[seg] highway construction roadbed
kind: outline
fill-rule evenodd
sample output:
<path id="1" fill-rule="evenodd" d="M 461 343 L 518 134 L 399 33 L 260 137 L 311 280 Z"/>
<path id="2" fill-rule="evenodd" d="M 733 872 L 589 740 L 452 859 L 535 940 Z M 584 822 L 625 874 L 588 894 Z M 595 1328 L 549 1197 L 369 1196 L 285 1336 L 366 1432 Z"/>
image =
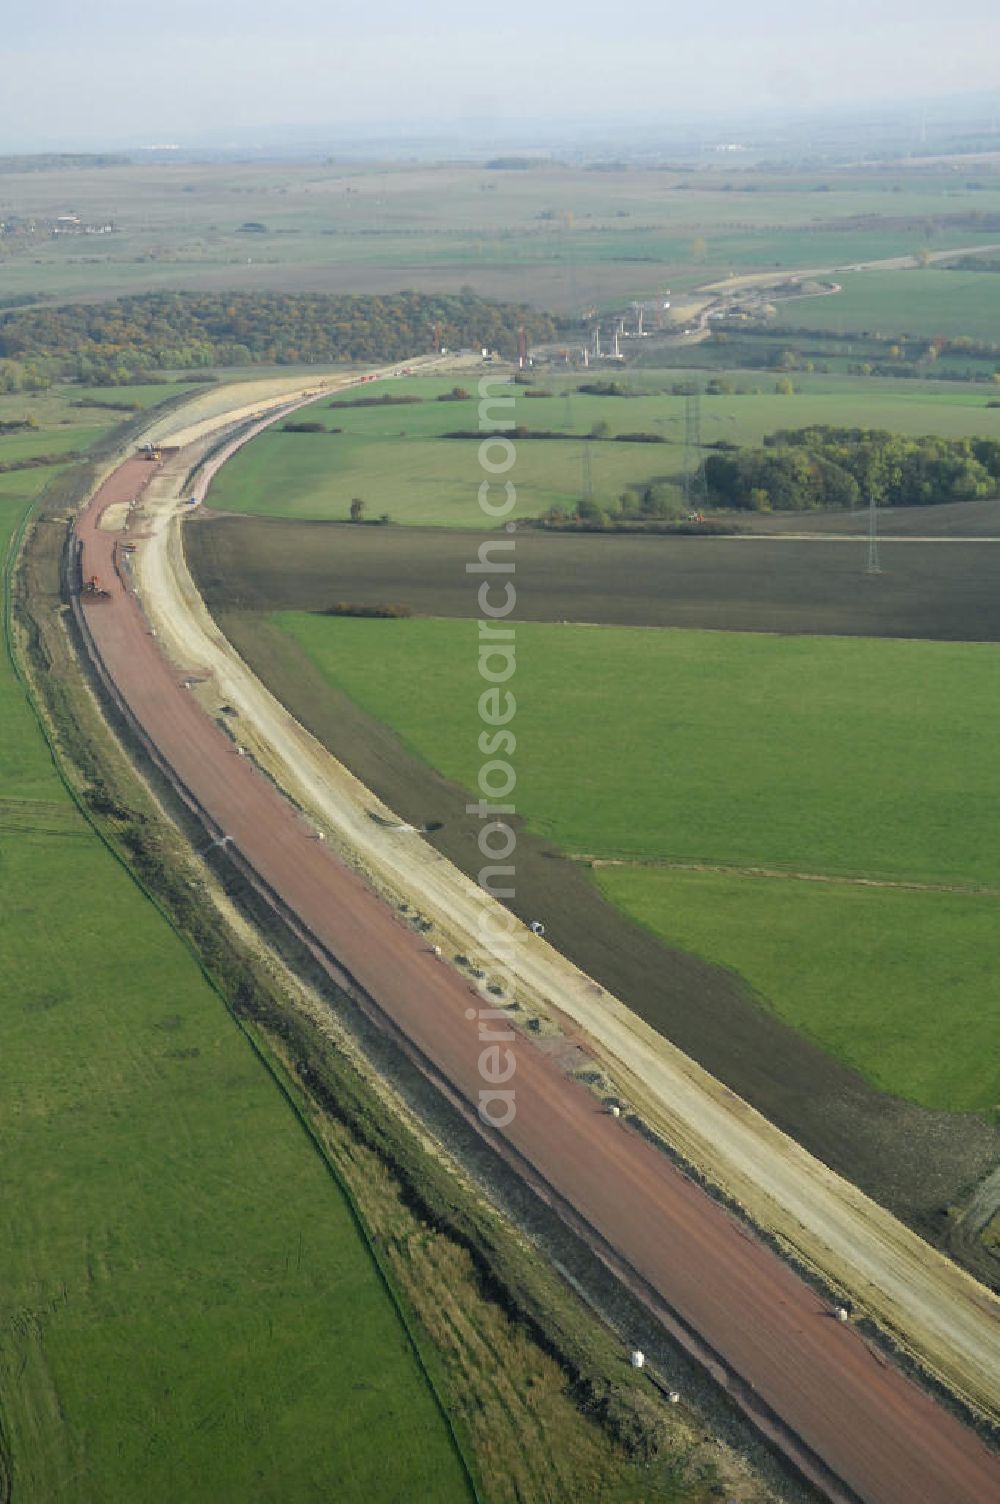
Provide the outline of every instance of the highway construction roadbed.
<path id="1" fill-rule="evenodd" d="M 495 1138 L 499 1148 L 575 1225 L 589 1230 L 594 1245 L 709 1355 L 728 1388 L 832 1498 L 886 1504 L 992 1504 L 1000 1494 L 1000 1465 L 974 1433 L 893 1366 L 764 1243 L 681 1172 L 641 1134 L 610 1114 L 525 1033 L 513 1031 L 517 1112 Z M 142 733 L 207 820 L 398 1029 L 433 1076 L 472 1110 L 483 1085 L 483 1000 L 429 938 L 406 923 L 337 851 L 338 842 L 317 839 L 317 827 L 206 713 L 190 686 L 192 675 L 213 674 L 220 641 L 206 637 L 187 662 L 177 656 L 185 607 L 204 633 L 188 580 L 170 607 L 177 631 L 164 646 L 164 596 L 147 616 L 132 589 L 132 570 L 116 571 L 118 533 L 99 527 L 102 513 L 135 497 L 149 463 L 129 460 L 107 478 L 77 525 L 84 579 L 95 574 L 112 594 L 109 603 L 77 608 L 94 658 Z M 146 593 L 172 569 L 171 534 L 176 532 L 176 494 L 186 470 L 181 454 L 149 486 L 149 517 L 136 537 L 135 576 Z M 963 1347 L 973 1353 L 979 1321 L 982 1372 L 996 1359 L 994 1301 L 957 1270 L 952 1299 L 958 1326 L 973 1321 Z M 369 838 L 394 853 L 403 837 L 367 820 Z M 652 1046 L 638 1033 L 627 1050 L 637 1063 Z M 540 978 L 547 962 L 542 948 L 532 955 Z M 613 999 L 604 999 L 607 1018 L 619 1019 Z M 701 1078 L 691 1074 L 686 1091 L 693 1093 Z"/>

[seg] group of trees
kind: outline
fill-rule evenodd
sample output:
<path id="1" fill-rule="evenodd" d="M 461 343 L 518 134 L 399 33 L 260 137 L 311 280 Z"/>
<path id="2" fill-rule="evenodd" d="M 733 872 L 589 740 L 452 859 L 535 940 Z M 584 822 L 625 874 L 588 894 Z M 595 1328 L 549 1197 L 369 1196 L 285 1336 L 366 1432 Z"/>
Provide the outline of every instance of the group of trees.
<path id="1" fill-rule="evenodd" d="M 635 521 L 639 522 L 678 519 L 685 515 L 684 498 L 680 487 L 672 482 L 660 479 L 652 481 L 640 488 L 630 488 L 621 493 L 617 507 L 609 513 L 611 520 Z"/>
<path id="2" fill-rule="evenodd" d="M 752 356 L 753 364 L 790 369 L 803 369 L 810 352 L 803 349 L 801 342 L 806 341 L 829 354 L 861 343 L 895 365 L 908 362 L 923 367 L 933 366 L 943 356 L 964 356 L 970 359 L 994 362 L 1000 357 L 1000 344 L 968 335 L 913 335 L 900 330 L 866 330 L 838 331 L 790 325 L 726 323 L 713 331 L 711 343 L 718 346 L 735 346 L 730 358 L 738 358 L 740 344 L 763 344 L 765 353 Z"/>
<path id="3" fill-rule="evenodd" d="M 88 169 L 130 165 L 133 159 L 123 153 L 65 153 L 45 152 L 29 154 L 5 154 L 0 157 L 0 174 L 37 172 L 72 169 Z"/>
<path id="4" fill-rule="evenodd" d="M 924 366 L 911 362 L 903 361 L 897 364 L 882 362 L 863 361 L 848 363 L 847 374 L 864 377 L 887 377 L 893 379 L 926 379 L 928 372 Z M 1000 385 L 1000 370 L 985 370 L 967 366 L 963 368 L 938 368 L 933 372 L 935 381 Z"/>
<path id="5" fill-rule="evenodd" d="M 512 357 L 517 351 L 519 325 L 532 343 L 554 338 L 556 330 L 551 318 L 523 307 L 490 302 L 468 292 L 455 295 L 396 294 L 380 296 L 261 293 L 183 293 L 155 292 L 122 298 L 110 303 L 39 307 L 0 314 L 0 380 L 16 391 L 34 380 L 79 379 L 89 384 L 116 385 L 161 369 L 195 370 L 217 365 L 328 363 L 345 360 L 400 361 L 430 348 L 435 332 L 449 348 L 492 348 Z"/>
<path id="6" fill-rule="evenodd" d="M 1000 439 L 946 439 L 934 436 L 910 437 L 877 430 L 838 428 L 818 425 L 797 430 L 782 430 L 764 439 L 763 449 L 711 454 L 705 461 L 705 479 L 710 499 L 715 505 L 758 511 L 856 507 L 873 497 L 880 506 L 909 506 L 969 500 L 994 494 L 1000 485 Z"/>
<path id="7" fill-rule="evenodd" d="M 618 397 L 627 398 L 639 395 L 635 390 L 627 385 L 615 380 L 595 380 L 577 385 L 577 391 L 582 394 L 604 397 Z"/>
<path id="8" fill-rule="evenodd" d="M 860 345 L 864 358 L 849 360 L 846 366 L 847 373 L 854 376 L 900 379 L 925 379 L 932 374 L 935 381 L 971 382 L 1000 385 L 1000 349 L 992 345 L 962 337 L 949 340 L 912 341 L 903 336 L 893 339 L 887 337 L 827 335 L 817 349 L 806 349 L 780 342 L 761 346 L 760 331 L 744 330 L 737 340 L 724 332 L 713 334 L 713 345 L 727 345 L 727 365 L 747 369 L 826 374 L 834 368 L 824 355 L 840 356 Z M 713 381 L 705 391 L 709 394 L 726 394 L 727 378 L 721 378 L 722 386 Z M 963 366 L 940 363 L 941 354 L 952 360 L 964 354 L 970 363 Z"/>
<path id="9" fill-rule="evenodd" d="M 366 520 L 367 506 L 366 499 L 359 497 L 353 497 L 350 503 L 349 512 L 349 520 L 355 524 L 361 524 Z M 383 512 L 377 520 L 379 526 L 386 526 L 392 521 L 389 513 Z M 381 612 L 375 614 L 386 614 Z M 392 614 L 399 614 L 397 611 Z"/>
<path id="10" fill-rule="evenodd" d="M 679 484 L 663 479 L 655 479 L 643 486 L 630 487 L 621 493 L 616 504 L 608 506 L 592 496 L 583 497 L 572 508 L 562 505 L 553 506 L 543 516 L 542 521 L 549 526 L 582 525 L 592 530 L 606 527 L 643 527 L 657 523 L 676 522 L 686 516 L 683 494 Z"/>
<path id="11" fill-rule="evenodd" d="M 0 359 L 0 394 L 7 395 L 23 392 L 35 392 L 44 390 L 51 385 L 53 377 L 37 360 L 17 361 Z"/>
<path id="12" fill-rule="evenodd" d="M 348 399 L 336 400 L 327 404 L 330 409 L 343 409 L 364 408 L 422 404 L 424 399 L 418 396 L 410 395 L 400 395 L 392 393 L 384 393 L 379 395 Z"/>

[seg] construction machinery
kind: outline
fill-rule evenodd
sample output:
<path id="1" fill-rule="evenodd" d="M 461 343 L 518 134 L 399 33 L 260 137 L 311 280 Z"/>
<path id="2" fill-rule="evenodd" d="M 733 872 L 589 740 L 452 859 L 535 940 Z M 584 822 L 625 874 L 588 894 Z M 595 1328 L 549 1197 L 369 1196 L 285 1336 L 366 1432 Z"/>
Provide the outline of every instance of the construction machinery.
<path id="1" fill-rule="evenodd" d="M 88 602 L 94 602 L 107 601 L 111 599 L 111 592 L 103 588 L 97 576 L 90 577 L 84 584 L 81 590 L 81 599 Z"/>
<path id="2" fill-rule="evenodd" d="M 139 457 L 145 460 L 154 462 L 158 462 L 162 459 L 162 454 L 161 450 L 158 446 L 151 443 L 144 443 L 138 450 Z"/>

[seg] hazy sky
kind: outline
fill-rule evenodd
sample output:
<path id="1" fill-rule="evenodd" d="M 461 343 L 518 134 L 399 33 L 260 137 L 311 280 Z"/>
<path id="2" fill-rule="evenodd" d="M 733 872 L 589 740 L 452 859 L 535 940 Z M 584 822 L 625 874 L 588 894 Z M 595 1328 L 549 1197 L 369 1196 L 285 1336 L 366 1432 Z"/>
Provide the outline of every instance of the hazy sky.
<path id="1" fill-rule="evenodd" d="M 956 0 L 944 7 L 925 0 L 838 0 L 813 18 L 803 0 L 720 0 L 682 5 L 666 0 L 439 0 L 421 5 L 413 0 L 303 0 L 284 6 L 271 0 L 48 0 L 6 6 L 1 34 L 0 150 L 34 145 L 192 143 L 257 126 L 294 125 L 355 125 L 369 133 L 411 122 L 416 132 L 440 124 L 502 128 L 531 119 L 617 119 L 695 109 L 709 111 L 785 103 L 802 106 L 953 94 L 1000 87 L 1000 7 L 995 0 Z"/>

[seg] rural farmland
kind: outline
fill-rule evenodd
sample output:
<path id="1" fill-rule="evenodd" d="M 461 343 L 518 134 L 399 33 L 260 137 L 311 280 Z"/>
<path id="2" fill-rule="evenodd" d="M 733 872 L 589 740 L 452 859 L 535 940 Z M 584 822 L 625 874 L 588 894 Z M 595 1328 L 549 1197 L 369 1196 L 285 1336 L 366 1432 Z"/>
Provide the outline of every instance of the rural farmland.
<path id="1" fill-rule="evenodd" d="M 847 333 L 877 331 L 890 335 L 909 334 L 931 338 L 942 333 L 969 336 L 994 344 L 1000 342 L 1000 288 L 994 275 L 971 271 L 914 268 L 903 271 L 867 271 L 843 277 L 843 291 L 832 299 L 802 299 L 789 322 L 812 328 Z"/>
<path id="2" fill-rule="evenodd" d="M 1000 484 L 1000 22 L 884 1 L 879 15 L 749 14 L 727 0 L 702 17 L 548 6 L 515 29 L 440 0 L 424 12 L 307 5 L 292 17 L 244 8 L 237 27 L 161 8 L 82 17 L 58 0 L 49 14 L 11 13 L 0 160 L 0 919 L 4 1087 L 0 1094 L 0 1504 L 995 1504 L 1000 1495 Z"/>
<path id="3" fill-rule="evenodd" d="M 876 168 L 741 172 L 712 160 L 690 168 L 622 162 L 596 171 L 590 165 L 541 159 L 527 171 L 515 155 L 509 166 L 467 162 L 344 161 L 283 163 L 279 171 L 254 162 L 176 163 L 163 153 L 153 160 L 51 168 L 43 173 L 0 172 L 0 196 L 29 222 L 56 218 L 68 198 L 86 223 L 113 223 L 113 232 L 91 242 L 86 260 L 76 236 L 17 235 L 8 245 L 3 281 L 12 295 L 44 294 L 64 300 L 96 295 L 106 298 L 150 288 L 378 292 L 407 288 L 430 291 L 469 285 L 484 295 L 566 310 L 691 286 L 731 272 L 846 266 L 856 262 L 910 256 L 928 244 L 935 250 L 997 243 L 1000 189 L 992 163 L 982 168 L 970 187 L 935 165 L 914 166 L 894 177 Z"/>
<path id="4" fill-rule="evenodd" d="M 365 500 L 367 518 L 412 526 L 474 527 L 481 516 L 469 478 L 475 467 L 477 403 L 466 382 L 414 377 L 402 382 L 375 383 L 365 395 L 371 406 L 334 408 L 326 398 L 302 410 L 294 421 L 321 424 L 322 432 L 269 431 L 260 435 L 218 474 L 207 499 L 214 510 L 309 520 L 347 520 L 355 495 Z M 627 398 L 582 393 L 583 378 L 554 375 L 538 379 L 535 387 L 491 387 L 512 402 L 495 413 L 513 426 L 570 436 L 520 440 L 515 519 L 537 517 L 555 506 L 573 510 L 589 481 L 598 503 L 611 506 L 622 492 L 661 479 L 677 483 L 690 460 L 684 450 L 684 398 L 673 390 L 693 377 L 691 371 L 643 372 L 626 384 Z M 816 424 L 877 427 L 908 435 L 934 433 L 957 438 L 1000 433 L 1000 412 L 986 409 L 987 397 L 974 388 L 948 389 L 940 383 L 877 384 L 816 376 L 800 380 L 801 390 L 791 397 L 774 393 L 774 380 L 741 372 L 732 376 L 741 393 L 704 400 L 703 442 L 756 446 L 776 429 Z M 631 442 L 622 435 L 645 434 L 645 441 Z M 468 396 L 446 401 L 456 388 Z"/>
<path id="5" fill-rule="evenodd" d="M 7 1144 L 5 1238 L 0 1360 L 4 1453 L 15 1498 L 125 1498 L 140 1475 L 145 1499 L 166 1500 L 205 1486 L 230 1498 L 251 1488 L 277 1446 L 289 1452 L 283 1474 L 294 1493 L 336 1476 L 339 1497 L 361 1499 L 392 1492 L 419 1474 L 425 1497 L 448 1501 L 468 1498 L 468 1482 L 407 1335 L 343 1194 L 317 1156 L 301 1153 L 302 1130 L 184 945 L 88 825 L 57 776 L 44 740 L 6 655 L 0 667 L 2 798 L 0 860 L 7 979 L 3 1003 L 8 1085 L 2 1112 Z M 22 493 L 0 498 L 0 550 L 6 553 L 30 499 Z M 398 1469 L 400 1437 L 406 1438 L 406 1471 Z"/>
<path id="6" fill-rule="evenodd" d="M 107 674 L 139 734 L 165 762 L 174 789 L 198 800 L 207 829 L 221 830 L 258 880 L 276 918 L 294 914 L 329 977 L 342 980 L 368 1017 L 400 1029 L 409 1060 L 442 1076 L 461 1101 L 483 1072 L 479 1010 L 469 1007 L 467 974 L 485 977 L 470 961 L 476 909 L 482 906 L 458 873 L 423 850 L 416 830 L 377 807 L 271 699 L 199 608 L 182 559 L 175 550 L 178 487 L 187 488 L 184 449 L 164 459 L 141 503 L 151 527 L 140 560 L 140 585 L 156 631 L 121 574 L 85 630 L 93 660 Z M 980 1332 L 975 1285 L 929 1248 L 757 1116 L 746 1119 L 734 1097 L 650 1030 L 641 1028 L 617 999 L 607 999 L 546 942 L 515 963 L 527 992 L 511 999 L 496 977 L 482 991 L 508 1001 L 485 1009 L 490 1020 L 534 997 L 523 1034 L 551 1038 L 568 1006 L 600 1047 L 617 1037 L 645 1110 L 696 1137 L 700 1162 L 722 1156 L 723 1174 L 743 1179 L 752 1200 L 776 1177 L 825 1273 L 855 1286 L 863 1266 L 877 1276 L 868 1299 L 880 1314 L 901 1304 L 914 1347 L 978 1406 L 991 1407 L 992 1358 Z M 562 1203 L 560 1219 L 586 1237 L 601 1237 L 613 1267 L 661 1283 L 672 1268 L 684 1268 L 681 1345 L 699 1355 L 692 1328 L 730 1346 L 731 1318 L 717 1300 L 738 1279 L 745 1291 L 777 1282 L 772 1314 L 794 1301 L 803 1317 L 824 1313 L 806 1284 L 675 1168 L 653 1143 L 621 1133 L 621 1110 L 595 1111 L 591 1090 L 602 1074 L 570 1070 L 540 1042 L 518 1053 L 518 1108 L 497 1115 L 486 1106 L 497 1094 L 479 1092 L 478 1130 L 533 1181 L 536 1170 Z M 890 1498 L 902 1477 L 924 1477 L 929 1466 L 977 1501 L 988 1484 L 993 1465 L 981 1447 L 851 1331 L 835 1356 L 826 1350 L 822 1328 L 812 1324 L 811 1356 L 792 1392 L 768 1322 L 739 1336 L 739 1366 L 754 1387 L 739 1392 L 739 1408 L 821 1484 L 834 1472 Z M 76 525 L 83 566 L 113 577 L 117 543 L 105 517 L 146 468 L 140 457 L 122 464 L 104 483 Z M 844 1452 L 841 1427 L 807 1396 L 829 1393 L 832 1384 L 846 1417 L 860 1416 L 873 1395 L 882 1417 L 875 1445 Z M 201 495 L 233 446 L 250 440 L 268 415 L 258 415 L 221 444 L 202 434 Z M 169 654 L 194 653 L 210 671 L 195 685 L 175 678 L 156 638 L 162 630 Z M 726 1145 L 728 1120 L 759 1145 L 749 1182 Z M 252 754 L 233 746 L 212 713 L 257 723 Z M 388 907 L 370 883 L 373 872 L 389 895 L 422 892 L 431 917 L 410 913 L 409 900 Z M 426 936 L 450 929 L 467 947 L 450 961 Z M 816 1195 L 828 1206 L 834 1247 L 817 1245 Z M 902 1284 L 891 1251 L 898 1243 L 914 1273 Z M 230 708 L 219 706 L 213 680 L 229 679 Z M 290 804 L 281 785 L 304 789 L 306 806 Z M 951 1334 L 943 1343 L 937 1313 L 944 1300 Z M 445 904 L 422 881 L 434 869 Z M 715 1265 L 711 1279 L 694 1276 L 707 1258 Z M 912 1426 L 929 1409 L 932 1434 Z M 498 943 L 486 937 L 489 967 L 495 964 Z M 572 978 L 572 997 L 558 990 L 559 977 Z M 714 1118 L 723 1129 L 721 1142 L 704 1126 Z M 762 1414 L 759 1393 L 780 1419 Z M 684 1226 L 677 1255 L 668 1250 Z M 311 806 L 318 827 L 301 818 Z M 694 1213 L 671 1214 L 671 1202 Z"/>
<path id="7" fill-rule="evenodd" d="M 82 1498 L 128 1498 L 137 1475 L 147 1498 L 173 1497 L 175 1489 L 243 1492 L 280 1463 L 281 1487 L 303 1494 L 333 1478 L 338 1497 L 467 1498 L 487 1478 L 493 1498 L 615 1485 L 624 1504 L 643 1497 L 634 1458 L 614 1434 L 590 1423 L 567 1391 L 564 1367 L 479 1287 L 476 1265 L 445 1219 L 433 1236 L 410 1205 L 415 1194 L 430 1197 L 433 1175 L 404 1138 L 372 1144 L 362 1137 L 371 1089 L 340 1066 L 339 1090 L 353 1092 L 353 1123 L 315 1129 L 263 1035 L 227 1010 L 223 984 L 214 985 L 143 884 L 158 886 L 178 854 L 169 839 L 149 838 L 151 809 L 127 780 L 71 677 L 63 680 L 79 726 L 59 725 L 66 742 L 61 782 L 11 659 L 3 679 L 5 797 L 0 826 L 5 915 L 18 918 L 18 940 L 6 949 L 14 985 L 8 998 L 16 1091 L 6 1110 L 19 1166 L 10 1194 L 24 1205 L 2 1256 L 11 1272 L 0 1383 L 4 1406 L 2 1479 L 30 1498 L 57 1497 L 70 1477 Z M 696 1504 L 718 1471 L 684 1427 L 654 1470 Z M 35 468 L 4 475 L 4 551 L 53 468 Z M 607 1342 L 569 1292 L 552 1297 L 553 1317 L 607 1367 Z M 39 588 L 51 529 L 42 525 L 29 552 L 32 610 L 52 645 Z M 77 766 L 84 727 L 103 756 L 80 789 Z M 56 508 L 74 479 L 68 475 L 37 504 Z M 56 946 L 43 916 L 61 915 Z M 412 1180 L 405 1192 L 396 1166 L 405 1159 Z M 143 885 L 126 870 L 138 853 Z M 527 1273 L 515 1298 L 532 1299 Z M 212 1393 L 233 1397 L 209 1412 Z M 85 1380 L 94 1369 L 106 1376 L 99 1387 Z"/>
<path id="8" fill-rule="evenodd" d="M 602 885 L 634 912 L 672 942 L 739 971 L 725 937 L 731 909 L 735 931 L 773 935 L 781 913 L 788 938 L 773 942 L 775 962 L 787 953 L 794 970 L 780 986 L 779 1012 L 894 1094 L 937 1108 L 972 1111 L 992 1108 L 996 1082 L 990 1050 L 988 938 L 995 899 L 975 897 L 976 888 L 1000 892 L 992 781 L 995 732 L 984 712 L 997 671 L 996 647 L 672 633 L 526 625 L 518 628 L 522 646 L 519 807 L 529 828 L 567 853 L 625 865 L 597 867 Z M 286 615 L 277 619 L 325 674 L 450 780 L 474 789 L 475 668 L 462 622 L 361 622 Z M 746 880 L 742 902 L 757 907 L 744 920 L 734 896 L 739 883 L 688 875 L 696 867 L 737 873 L 750 867 L 913 886 L 921 891 L 865 894 L 866 922 L 888 952 L 875 963 L 862 944 L 832 942 L 837 933 L 857 933 L 838 910 L 847 901 L 841 889 L 790 882 Z M 710 888 L 713 879 L 727 901 L 686 900 L 706 917 L 706 930 L 690 945 L 691 921 L 671 930 L 671 893 L 683 917 L 685 888 Z M 825 931 L 831 950 L 816 968 L 815 996 L 799 989 L 809 976 L 808 954 Z M 908 1064 L 889 1065 L 904 1013 Z M 828 991 L 840 1001 L 828 1019 L 815 1011 Z M 909 949 L 904 938 L 915 929 L 926 937 L 927 951 Z M 426 691 L 435 679 L 449 687 L 440 701 Z M 939 1007 L 946 977 L 950 995 L 948 1016 Z M 748 976 L 762 1000 L 771 994 Z M 789 904 L 802 902 L 798 925 Z"/>

